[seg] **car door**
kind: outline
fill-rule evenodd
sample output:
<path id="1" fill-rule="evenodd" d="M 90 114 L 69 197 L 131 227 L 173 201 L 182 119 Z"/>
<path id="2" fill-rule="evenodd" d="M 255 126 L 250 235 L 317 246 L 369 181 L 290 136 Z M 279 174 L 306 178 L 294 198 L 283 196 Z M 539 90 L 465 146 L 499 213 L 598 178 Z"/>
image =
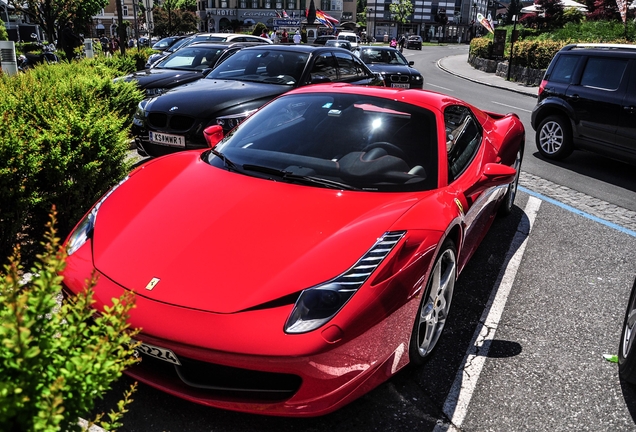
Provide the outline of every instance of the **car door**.
<path id="1" fill-rule="evenodd" d="M 626 75 L 628 78 L 627 91 L 625 94 L 620 112 L 616 137 L 616 141 L 619 151 L 623 152 L 631 159 L 636 160 L 636 60 L 631 59 L 628 72 Z"/>
<path id="2" fill-rule="evenodd" d="M 601 152 L 606 151 L 608 146 L 613 147 L 619 118 L 622 111 L 623 95 L 625 94 L 627 81 L 622 79 L 627 70 L 628 60 L 624 58 L 615 58 L 604 56 L 589 56 L 585 64 L 578 83 L 574 83 L 567 88 L 566 98 L 573 110 L 575 120 L 578 124 L 576 128 L 578 144 L 582 147 L 587 147 Z"/>
<path id="3" fill-rule="evenodd" d="M 338 71 L 338 81 L 362 85 L 374 85 L 376 78 L 374 74 L 365 66 L 361 60 L 349 52 L 343 51 L 334 51 L 333 54 L 336 60 Z"/>
<path id="4" fill-rule="evenodd" d="M 450 105 L 444 109 L 444 117 L 447 141 L 446 145 L 448 165 L 448 181 L 450 190 L 456 193 L 464 213 L 464 252 L 460 258 L 460 269 L 463 266 L 476 249 L 491 223 L 494 217 L 495 207 L 500 191 L 505 189 L 493 187 L 477 193 L 469 192 L 470 188 L 479 180 L 483 172 L 483 157 L 478 156 L 484 145 L 483 140 L 483 129 L 470 109 L 461 105 Z"/>

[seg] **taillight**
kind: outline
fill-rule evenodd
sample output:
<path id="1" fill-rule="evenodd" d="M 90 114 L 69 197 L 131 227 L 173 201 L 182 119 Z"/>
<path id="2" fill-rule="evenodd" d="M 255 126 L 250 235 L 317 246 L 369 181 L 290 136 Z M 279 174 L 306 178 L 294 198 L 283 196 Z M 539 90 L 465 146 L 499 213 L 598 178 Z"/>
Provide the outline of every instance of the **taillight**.
<path id="1" fill-rule="evenodd" d="M 542 80 L 538 90 L 538 96 L 540 97 L 548 83 L 548 81 L 546 80 Z"/>

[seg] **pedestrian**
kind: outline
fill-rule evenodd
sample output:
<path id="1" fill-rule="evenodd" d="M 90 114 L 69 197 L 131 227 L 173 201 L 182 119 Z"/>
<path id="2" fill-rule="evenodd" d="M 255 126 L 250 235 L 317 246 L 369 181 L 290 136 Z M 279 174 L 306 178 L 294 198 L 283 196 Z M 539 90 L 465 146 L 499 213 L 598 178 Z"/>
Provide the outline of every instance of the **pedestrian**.
<path id="1" fill-rule="evenodd" d="M 100 38 L 100 42 L 102 50 L 104 56 L 110 56 L 111 54 L 108 47 L 109 43 L 109 39 L 104 35 Z"/>
<path id="2" fill-rule="evenodd" d="M 297 29 L 293 37 L 293 40 L 295 44 L 300 44 L 301 42 L 301 36 L 299 31 Z"/>
<path id="3" fill-rule="evenodd" d="M 60 36 L 62 48 L 66 55 L 66 59 L 70 62 L 74 57 L 74 49 L 82 45 L 83 41 L 79 36 L 75 34 L 73 30 L 74 26 L 73 22 L 69 21 L 66 25 L 61 32 Z"/>
<path id="4" fill-rule="evenodd" d="M 389 45 L 391 46 L 389 47 L 396 48 L 397 46 L 397 42 L 395 38 L 392 38 Z"/>
<path id="5" fill-rule="evenodd" d="M 283 32 L 281 36 L 281 43 L 288 43 L 289 41 L 289 39 L 288 34 L 286 30 L 283 30 Z"/>
<path id="6" fill-rule="evenodd" d="M 400 52 L 403 52 L 404 47 L 406 40 L 406 39 L 405 35 L 402 35 L 398 43 Z"/>

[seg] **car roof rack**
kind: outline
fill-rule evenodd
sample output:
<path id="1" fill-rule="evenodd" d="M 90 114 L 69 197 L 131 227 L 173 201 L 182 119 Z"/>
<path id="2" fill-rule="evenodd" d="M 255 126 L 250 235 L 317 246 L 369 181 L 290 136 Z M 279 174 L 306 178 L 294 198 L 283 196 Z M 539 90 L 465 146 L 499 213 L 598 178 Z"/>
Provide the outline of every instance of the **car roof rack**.
<path id="1" fill-rule="evenodd" d="M 564 47 L 563 50 L 582 49 L 588 49 L 592 48 L 595 49 L 618 50 L 636 50 L 636 45 L 630 44 L 619 44 L 597 43 L 581 43 L 577 44 L 571 44 Z"/>

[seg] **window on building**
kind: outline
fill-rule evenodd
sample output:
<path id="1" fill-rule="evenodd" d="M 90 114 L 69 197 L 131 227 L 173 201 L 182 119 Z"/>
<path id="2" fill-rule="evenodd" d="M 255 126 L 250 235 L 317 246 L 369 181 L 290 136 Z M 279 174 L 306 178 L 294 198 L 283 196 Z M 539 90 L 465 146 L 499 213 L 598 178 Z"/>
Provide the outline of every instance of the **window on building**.
<path id="1" fill-rule="evenodd" d="M 259 1 L 257 0 L 252 0 L 252 8 L 254 9 L 258 9 L 259 7 Z"/>
<path id="2" fill-rule="evenodd" d="M 127 5 L 123 5 L 122 7 L 123 11 L 123 16 L 127 16 L 129 15 L 128 11 L 128 7 Z"/>
<path id="3" fill-rule="evenodd" d="M 228 1 L 226 0 L 221 0 L 221 6 L 219 7 L 223 8 L 227 8 L 229 7 L 228 5 Z"/>
<path id="4" fill-rule="evenodd" d="M 295 1 L 288 1 L 287 5 L 287 9 L 296 9 L 296 5 Z"/>
<path id="5" fill-rule="evenodd" d="M 247 8 L 247 0 L 240 0 L 239 5 L 239 7 L 243 9 Z"/>
<path id="6" fill-rule="evenodd" d="M 282 0 L 277 0 L 276 3 L 276 7 L 277 11 L 279 9 L 283 9 L 283 4 Z"/>
<path id="7" fill-rule="evenodd" d="M 271 0 L 265 0 L 264 4 L 264 8 L 269 9 L 273 8 L 272 7 L 272 3 Z"/>

